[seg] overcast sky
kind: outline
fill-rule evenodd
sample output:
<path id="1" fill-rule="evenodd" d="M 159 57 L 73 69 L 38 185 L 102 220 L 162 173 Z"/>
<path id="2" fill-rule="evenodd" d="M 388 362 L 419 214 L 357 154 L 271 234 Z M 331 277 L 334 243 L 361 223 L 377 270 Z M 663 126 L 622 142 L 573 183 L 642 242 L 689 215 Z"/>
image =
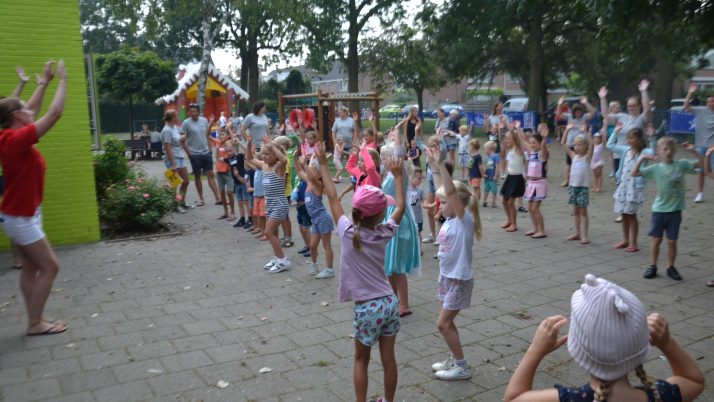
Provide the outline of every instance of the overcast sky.
<path id="1" fill-rule="evenodd" d="M 228 73 L 240 67 L 240 61 L 235 50 L 229 49 L 217 49 L 212 52 L 212 56 L 215 66 L 224 73 Z M 270 65 L 261 72 L 261 76 L 277 68 L 284 68 L 292 66 L 296 66 L 304 63 L 304 57 L 294 57 L 289 60 L 276 64 Z M 421 10 L 422 0 L 407 0 L 403 2 L 405 10 L 408 12 L 408 20 L 413 21 L 414 15 Z M 370 22 L 371 29 L 377 34 L 382 31 L 377 18 L 373 18 Z M 444 0 L 431 0 L 432 3 L 443 4 Z M 266 52 L 261 52 L 261 57 L 270 54 Z"/>

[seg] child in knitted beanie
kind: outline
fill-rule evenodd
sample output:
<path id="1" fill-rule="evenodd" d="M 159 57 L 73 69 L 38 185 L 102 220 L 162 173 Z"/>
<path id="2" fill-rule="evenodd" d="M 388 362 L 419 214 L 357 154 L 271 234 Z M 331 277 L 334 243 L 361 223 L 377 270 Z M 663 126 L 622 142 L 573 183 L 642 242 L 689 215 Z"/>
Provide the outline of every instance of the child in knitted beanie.
<path id="1" fill-rule="evenodd" d="M 644 305 L 632 293 L 604 279 L 588 274 L 580 289 L 574 292 L 571 301 L 571 320 L 568 336 L 559 337 L 560 328 L 568 322 L 564 316 L 554 316 L 546 318 L 537 329 L 531 344 L 508 384 L 503 401 L 550 402 L 615 402 L 619 401 L 684 402 L 693 401 L 704 389 L 704 378 L 696 363 L 669 333 L 667 321 L 657 313 L 646 316 Z M 567 388 L 557 384 L 553 389 L 532 390 L 533 379 L 540 361 L 567 342 L 570 355 L 579 365 L 590 373 L 591 378 L 589 383 L 579 388 Z M 672 368 L 673 375 L 666 380 L 650 380 L 642 367 L 649 351 L 650 344 L 659 348 Z M 634 370 L 642 385 L 634 387 L 630 385 L 627 374 Z"/>

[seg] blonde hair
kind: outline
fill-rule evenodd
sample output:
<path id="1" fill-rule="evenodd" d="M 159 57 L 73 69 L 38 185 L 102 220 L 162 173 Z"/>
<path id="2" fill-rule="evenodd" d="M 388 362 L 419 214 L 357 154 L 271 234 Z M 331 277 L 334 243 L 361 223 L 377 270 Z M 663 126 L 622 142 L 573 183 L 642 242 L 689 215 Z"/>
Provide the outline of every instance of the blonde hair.
<path id="1" fill-rule="evenodd" d="M 659 147 L 664 145 L 668 145 L 674 148 L 676 144 L 676 141 L 671 137 L 661 137 L 657 142 L 657 146 Z"/>
<path id="2" fill-rule="evenodd" d="M 380 145 L 384 143 L 384 134 L 381 132 L 377 132 L 375 136 L 375 143 L 378 145 Z"/>
<path id="3" fill-rule="evenodd" d="M 462 125 L 459 127 L 459 131 L 460 133 L 462 132 L 467 133 L 468 131 L 468 127 L 466 125 Z"/>
<path id="4" fill-rule="evenodd" d="M 480 143 L 478 139 L 473 139 L 469 141 L 469 146 L 477 151 L 480 149 Z"/>
<path id="5" fill-rule="evenodd" d="M 361 245 L 360 230 L 361 225 L 372 226 L 378 224 L 377 220 L 380 216 L 380 213 L 368 217 L 364 217 L 359 209 L 352 207 L 352 219 L 354 227 L 352 240 L 354 249 L 360 251 L 362 247 Z"/>
<path id="6" fill-rule="evenodd" d="M 316 141 L 318 136 L 318 135 L 316 131 L 312 131 L 311 129 L 311 131 L 307 131 L 305 134 L 305 138 L 308 139 L 306 138 L 314 137 Z"/>
<path id="7" fill-rule="evenodd" d="M 654 397 L 655 402 L 661 402 L 661 396 L 658 389 L 652 380 L 647 375 L 642 365 L 640 365 L 635 370 L 636 375 L 647 390 L 651 391 Z M 607 402 L 607 398 L 611 395 L 613 381 L 607 381 L 598 379 L 598 387 L 594 391 L 594 400 L 598 402 Z"/>
<path id="8" fill-rule="evenodd" d="M 477 240 L 481 240 L 482 236 L 482 229 L 478 202 L 479 200 L 473 195 L 469 186 L 462 182 L 457 180 L 452 180 L 458 197 L 462 201 L 463 205 L 469 209 L 473 217 L 474 223 L 474 228 Z M 447 194 L 445 189 L 442 185 L 437 191 L 437 195 L 442 198 L 447 198 Z"/>
<path id="9" fill-rule="evenodd" d="M 284 152 L 291 147 L 292 143 L 292 141 L 286 136 L 276 136 L 278 137 L 274 138 L 273 142 L 280 146 L 282 151 Z"/>
<path id="10" fill-rule="evenodd" d="M 484 149 L 494 151 L 497 149 L 497 145 L 495 141 L 487 141 L 484 145 Z"/>

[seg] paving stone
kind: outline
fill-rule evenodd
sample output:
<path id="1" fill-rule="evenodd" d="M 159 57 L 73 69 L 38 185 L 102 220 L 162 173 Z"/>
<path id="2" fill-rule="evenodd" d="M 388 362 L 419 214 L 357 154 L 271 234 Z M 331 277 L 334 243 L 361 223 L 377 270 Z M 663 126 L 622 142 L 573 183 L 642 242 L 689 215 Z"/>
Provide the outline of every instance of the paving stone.
<path id="1" fill-rule="evenodd" d="M 56 379 L 45 379 L 22 384 L 12 385 L 8 385 L 0 388 L 0 394 L 6 401 L 32 401 L 47 400 L 61 395 L 60 387 Z"/>
<path id="2" fill-rule="evenodd" d="M 191 370 L 175 373 L 171 373 L 151 378 L 147 380 L 155 394 L 159 396 L 176 394 L 184 391 L 201 387 L 207 385 Z"/>
<path id="3" fill-rule="evenodd" d="M 98 402 L 112 402 L 135 401 L 140 401 L 151 400 L 154 396 L 152 391 L 145 381 L 136 381 L 128 383 L 102 388 L 94 391 L 94 394 Z"/>
<path id="4" fill-rule="evenodd" d="M 203 351 L 193 351 L 169 356 L 161 357 L 160 360 L 167 369 L 171 372 L 175 372 L 210 365 L 214 363 Z"/>

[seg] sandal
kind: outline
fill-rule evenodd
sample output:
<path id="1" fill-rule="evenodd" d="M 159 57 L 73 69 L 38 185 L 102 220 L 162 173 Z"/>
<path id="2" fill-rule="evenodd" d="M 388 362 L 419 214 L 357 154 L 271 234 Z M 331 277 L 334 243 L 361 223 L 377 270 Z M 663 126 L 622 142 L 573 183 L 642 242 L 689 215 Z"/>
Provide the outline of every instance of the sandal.
<path id="1" fill-rule="evenodd" d="M 531 230 L 531 231 L 526 232 L 525 235 L 527 236 L 531 236 L 535 234 L 536 232 Z"/>
<path id="2" fill-rule="evenodd" d="M 623 251 L 631 253 L 638 252 L 639 250 L 640 249 L 634 246 L 630 246 L 624 249 L 626 250 Z"/>
<path id="3" fill-rule="evenodd" d="M 230 215 L 227 219 L 227 221 L 232 221 L 236 220 L 236 219 L 235 215 Z"/>
<path id="4" fill-rule="evenodd" d="M 535 235 L 531 236 L 531 238 L 536 239 L 546 238 L 548 236 L 545 234 L 541 234 L 543 235 Z"/>
<path id="5" fill-rule="evenodd" d="M 40 332 L 26 333 L 26 336 L 32 336 L 51 335 L 63 333 L 67 330 L 67 326 L 61 322 L 56 322 L 54 323 L 48 323 L 51 325 L 43 331 Z"/>
<path id="6" fill-rule="evenodd" d="M 580 240 L 580 237 L 581 236 L 573 234 L 575 235 L 571 235 L 566 238 L 567 241 L 571 241 Z"/>
<path id="7" fill-rule="evenodd" d="M 228 217 L 228 215 L 224 214 L 220 216 L 216 219 L 222 220 L 220 219 L 227 219 Z"/>
<path id="8" fill-rule="evenodd" d="M 505 230 L 508 232 L 514 232 L 518 230 L 518 228 L 513 226 L 511 226 Z"/>
<path id="9" fill-rule="evenodd" d="M 503 224 L 502 223 L 501 228 L 503 228 L 505 229 L 512 226 L 510 222 L 507 222 Z"/>
<path id="10" fill-rule="evenodd" d="M 714 287 L 714 280 L 711 280 L 707 282 L 706 285 L 708 287 Z"/>
<path id="11" fill-rule="evenodd" d="M 629 243 L 625 241 L 623 241 L 618 243 L 613 246 L 614 249 L 625 249 L 629 247 Z"/>
<path id="12" fill-rule="evenodd" d="M 200 207 L 201 207 L 205 206 L 205 202 L 202 200 L 201 200 L 197 202 L 196 201 L 196 205 Z"/>

